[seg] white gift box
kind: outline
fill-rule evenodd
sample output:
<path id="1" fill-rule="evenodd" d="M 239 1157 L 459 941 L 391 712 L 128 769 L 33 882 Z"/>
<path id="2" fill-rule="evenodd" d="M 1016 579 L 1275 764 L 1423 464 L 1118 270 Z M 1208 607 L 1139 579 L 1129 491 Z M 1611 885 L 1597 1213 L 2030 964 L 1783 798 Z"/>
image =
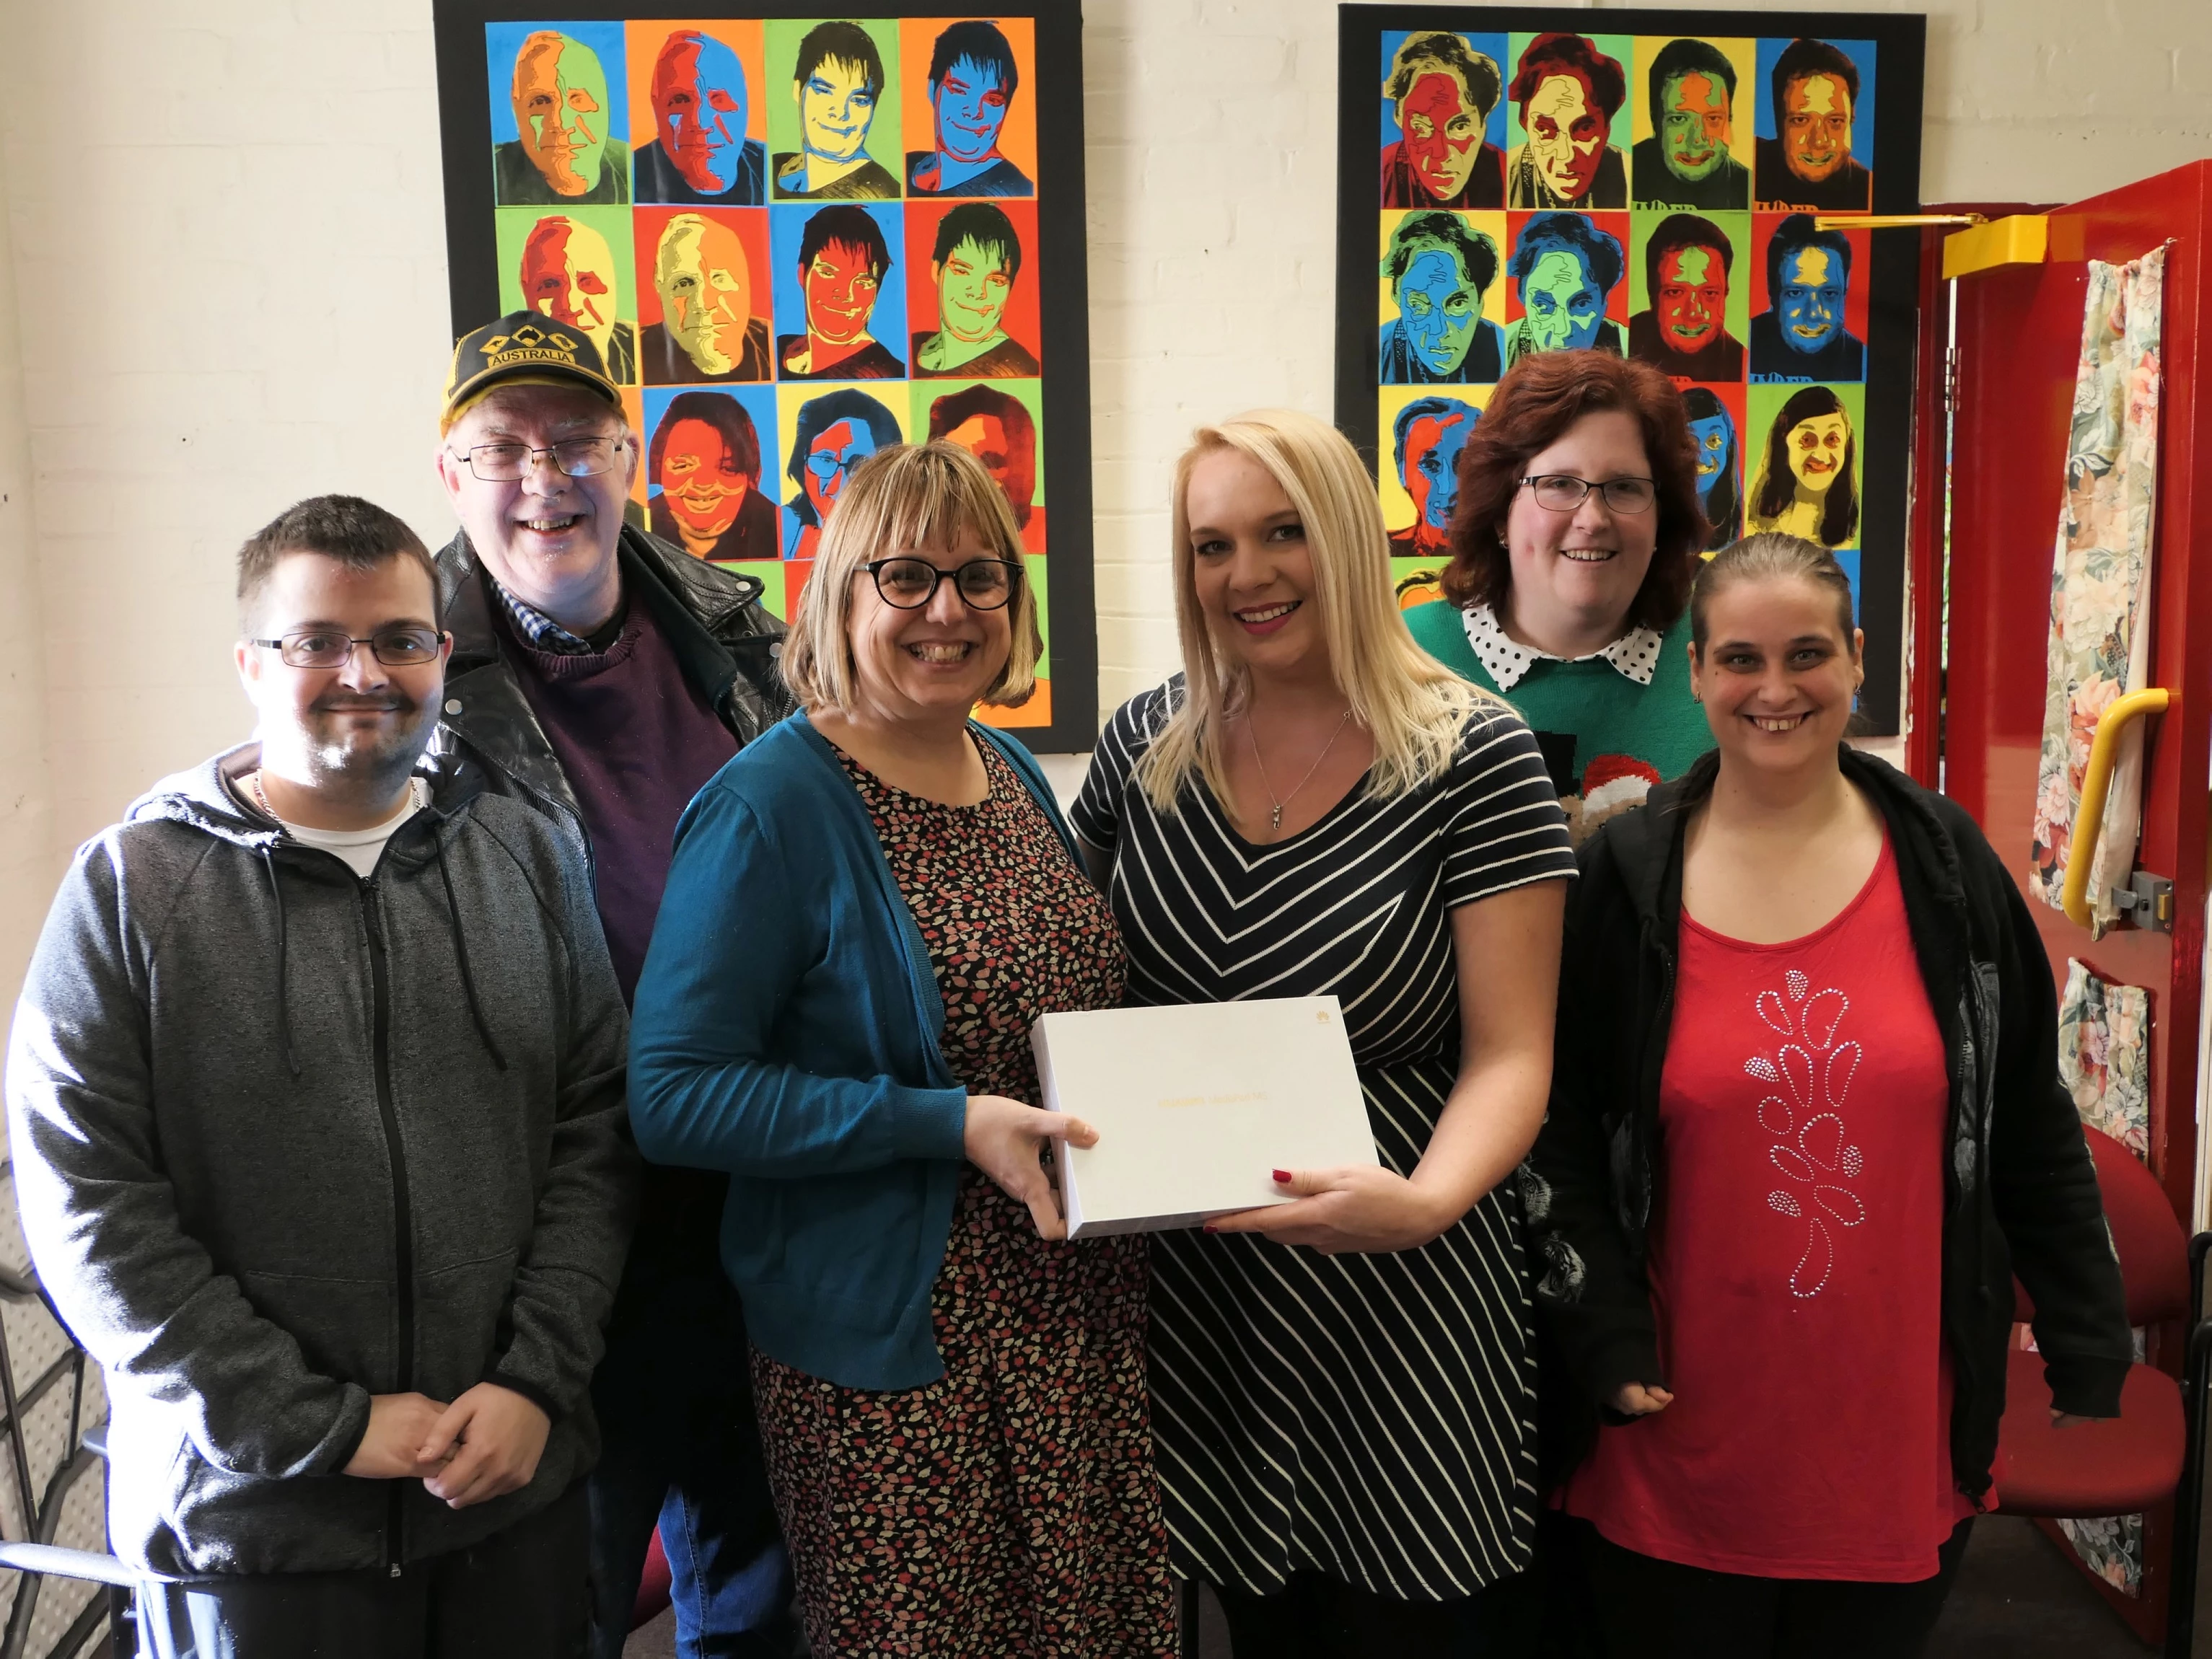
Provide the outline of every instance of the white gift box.
<path id="1" fill-rule="evenodd" d="M 1098 1143 L 1087 1150 L 1060 1145 L 1059 1172 L 1070 1238 L 1190 1227 L 1221 1213 L 1288 1201 L 1270 1171 L 1377 1164 L 1377 1155 L 1340 1006 L 1334 995 L 1046 1014 L 1030 1033 L 1046 1109 L 1075 1115 L 1098 1131 Z"/>

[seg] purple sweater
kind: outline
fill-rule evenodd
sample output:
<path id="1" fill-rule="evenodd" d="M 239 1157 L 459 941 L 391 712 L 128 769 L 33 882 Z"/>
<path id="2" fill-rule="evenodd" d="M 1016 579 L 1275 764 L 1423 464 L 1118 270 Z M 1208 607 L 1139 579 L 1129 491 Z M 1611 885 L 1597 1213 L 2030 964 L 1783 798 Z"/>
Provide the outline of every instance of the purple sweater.
<path id="1" fill-rule="evenodd" d="M 518 680 L 579 801 L 592 844 L 598 906 L 611 959 L 626 1002 L 633 998 L 666 881 L 676 822 L 697 790 L 737 753 L 738 745 L 703 695 L 691 686 L 647 604 L 632 602 L 615 641 L 603 653 L 564 655 L 538 649 L 511 625 L 502 606 L 493 607 L 507 633 Z"/>

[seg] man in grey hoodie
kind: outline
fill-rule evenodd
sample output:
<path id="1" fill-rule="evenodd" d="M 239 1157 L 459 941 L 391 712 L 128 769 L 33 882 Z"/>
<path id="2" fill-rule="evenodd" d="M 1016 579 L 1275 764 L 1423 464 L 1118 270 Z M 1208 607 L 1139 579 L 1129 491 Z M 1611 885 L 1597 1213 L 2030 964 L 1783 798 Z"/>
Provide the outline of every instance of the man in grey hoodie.
<path id="1" fill-rule="evenodd" d="M 51 911 L 15 1017 L 5 1083 L 23 1224 L 54 1305 L 106 1370 L 111 1400 L 111 1540 L 126 1560 L 174 1581 L 140 1599 L 144 1651 L 241 1658 L 583 1654 L 589 1614 L 583 1479 L 599 1450 L 588 1387 L 634 1217 L 635 1159 L 621 1133 L 627 1019 L 580 854 L 538 812 L 489 792 L 466 763 L 428 757 L 447 653 L 430 556 L 398 520 L 361 500 L 326 496 L 298 504 L 249 541 L 240 556 L 238 672 L 259 714 L 259 739 L 163 782 L 78 853 Z"/>

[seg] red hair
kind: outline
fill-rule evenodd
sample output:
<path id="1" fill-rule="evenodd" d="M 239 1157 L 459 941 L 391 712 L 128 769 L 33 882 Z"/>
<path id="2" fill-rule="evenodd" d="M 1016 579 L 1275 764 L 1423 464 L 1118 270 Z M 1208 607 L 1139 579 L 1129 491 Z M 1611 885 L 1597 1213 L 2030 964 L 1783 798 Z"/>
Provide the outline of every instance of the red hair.
<path id="1" fill-rule="evenodd" d="M 1709 531 L 1697 493 L 1696 451 L 1680 393 L 1670 379 L 1649 364 L 1590 349 L 1527 356 L 1499 380 L 1460 458 L 1457 501 L 1449 534 L 1454 556 L 1441 583 L 1446 599 L 1464 608 L 1480 603 L 1502 614 L 1512 578 L 1504 537 L 1508 516 L 1528 462 L 1590 414 L 1620 410 L 1637 418 L 1656 489 L 1656 542 L 1650 568 L 1629 609 L 1628 623 L 1664 632 L 1681 617 Z"/>

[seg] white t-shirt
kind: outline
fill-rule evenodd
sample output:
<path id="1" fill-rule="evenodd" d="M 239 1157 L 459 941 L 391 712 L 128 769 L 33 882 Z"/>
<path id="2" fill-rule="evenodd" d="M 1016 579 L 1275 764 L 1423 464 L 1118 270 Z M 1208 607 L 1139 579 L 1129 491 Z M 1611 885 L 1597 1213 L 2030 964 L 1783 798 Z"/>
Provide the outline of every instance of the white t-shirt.
<path id="1" fill-rule="evenodd" d="M 305 844 L 326 850 L 343 860 L 360 878 L 370 877 L 389 838 L 426 804 L 427 789 L 420 777 L 412 780 L 405 802 L 395 815 L 379 825 L 356 830 L 333 830 L 307 826 L 278 817 L 277 821 L 289 836 Z M 253 787 L 258 774 L 240 778 L 240 784 L 251 799 L 260 799 Z"/>

